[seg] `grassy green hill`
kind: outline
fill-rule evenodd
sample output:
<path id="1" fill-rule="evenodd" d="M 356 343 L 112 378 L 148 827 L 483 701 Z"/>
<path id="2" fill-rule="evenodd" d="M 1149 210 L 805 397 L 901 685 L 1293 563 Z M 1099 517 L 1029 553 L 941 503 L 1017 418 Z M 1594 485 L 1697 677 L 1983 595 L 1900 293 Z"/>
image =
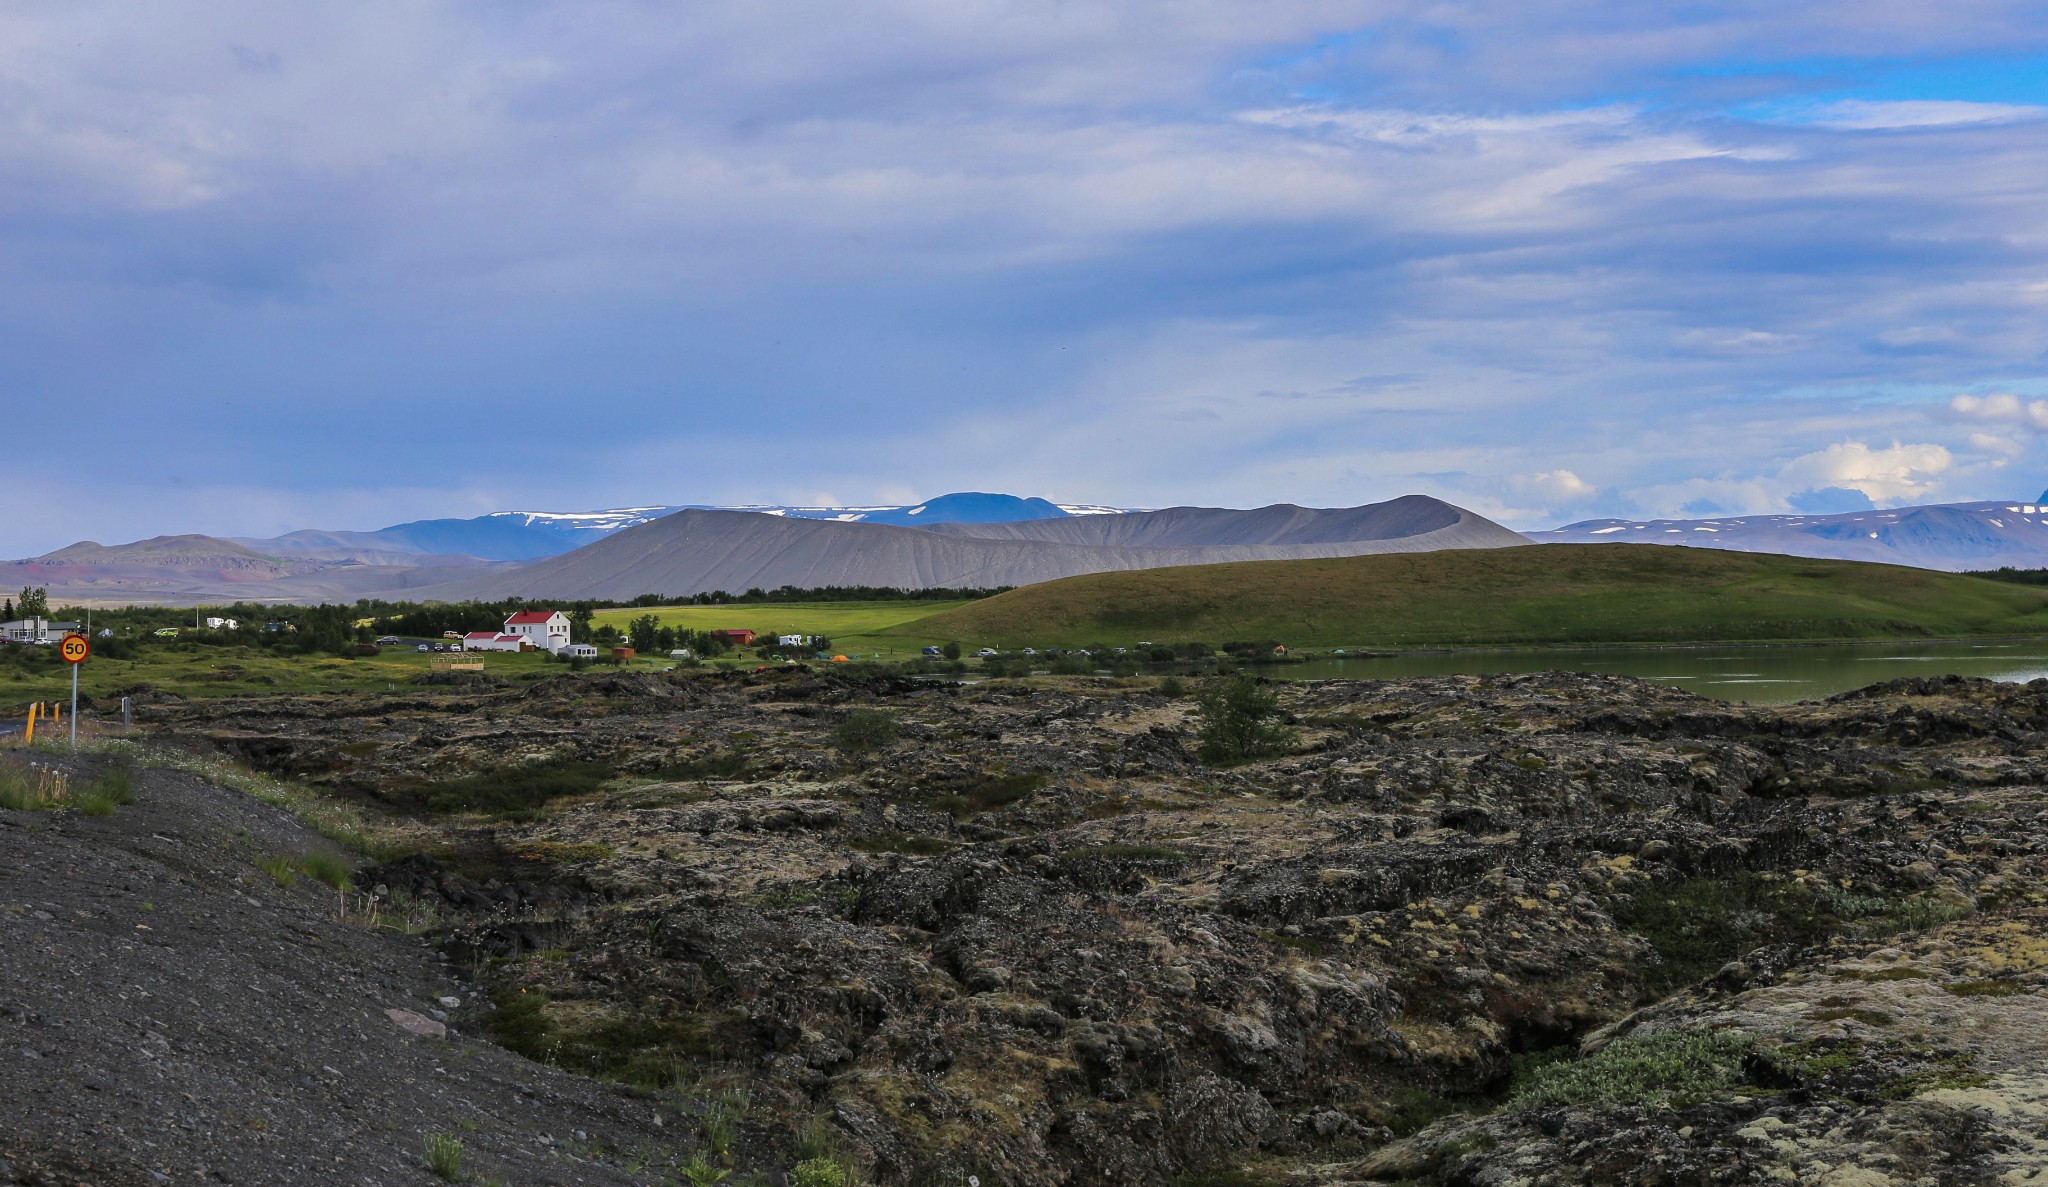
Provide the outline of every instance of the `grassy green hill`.
<path id="1" fill-rule="evenodd" d="M 893 634 L 979 646 L 1276 639 L 1292 646 L 1381 647 L 1706 642 L 2048 634 L 2048 590 L 1905 567 L 1659 546 L 1597 544 L 1243 563 L 1096 574 L 1030 586 L 891 628 Z"/>

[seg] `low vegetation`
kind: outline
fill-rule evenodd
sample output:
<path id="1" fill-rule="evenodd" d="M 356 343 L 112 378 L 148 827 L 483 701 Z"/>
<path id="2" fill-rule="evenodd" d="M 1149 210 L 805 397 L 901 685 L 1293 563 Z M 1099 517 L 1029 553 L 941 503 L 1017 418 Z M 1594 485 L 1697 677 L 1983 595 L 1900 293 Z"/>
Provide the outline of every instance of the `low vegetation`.
<path id="1" fill-rule="evenodd" d="M 1594 1054 L 1576 1061 L 1550 1063 L 1534 1071 L 1524 1086 L 1515 1093 L 1512 1103 L 1521 1106 L 1619 1104 L 1654 1111 L 1674 1111 L 1732 1094 L 1746 1085 L 1742 1060 L 1758 1047 L 1755 1037 L 1737 1030 L 1677 1029 L 1644 1036 L 1627 1036 L 1609 1043 Z"/>
<path id="2" fill-rule="evenodd" d="M 2048 630 L 2048 589 L 1897 566 L 1657 546 L 1571 545 L 1244 563 L 1095 574 L 1033 585 L 915 621 L 893 632 L 1007 645 L 1077 645 L 1104 638 L 1280 639 L 1292 646 L 1393 646 L 1534 645 L 1908 638 L 2038 634 Z"/>

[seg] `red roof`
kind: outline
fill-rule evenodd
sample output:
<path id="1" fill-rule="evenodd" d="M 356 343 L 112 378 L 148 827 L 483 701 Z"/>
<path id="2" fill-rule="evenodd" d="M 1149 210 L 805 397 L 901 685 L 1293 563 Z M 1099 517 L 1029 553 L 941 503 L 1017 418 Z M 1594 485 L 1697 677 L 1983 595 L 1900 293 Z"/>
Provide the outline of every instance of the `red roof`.
<path id="1" fill-rule="evenodd" d="M 494 640 L 498 637 L 498 632 L 492 631 L 469 632 L 463 637 L 467 640 L 471 639 Z"/>
<path id="2" fill-rule="evenodd" d="M 507 627 L 517 624 L 542 624 L 550 620 L 558 612 L 550 611 L 523 611 L 515 613 L 507 618 L 506 623 Z"/>

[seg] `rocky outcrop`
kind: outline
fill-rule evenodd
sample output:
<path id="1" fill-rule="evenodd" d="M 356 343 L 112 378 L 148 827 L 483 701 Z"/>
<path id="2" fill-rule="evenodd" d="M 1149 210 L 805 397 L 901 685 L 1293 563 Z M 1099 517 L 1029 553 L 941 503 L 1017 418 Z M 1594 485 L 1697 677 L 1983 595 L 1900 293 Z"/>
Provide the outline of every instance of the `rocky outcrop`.
<path id="1" fill-rule="evenodd" d="M 771 671 L 765 674 L 566 677 L 521 687 L 328 698 L 253 698 L 147 706 L 146 720 L 389 812 L 422 855 L 363 876 L 438 902 L 453 920 L 440 938 L 498 995 L 500 1037 L 517 1048 L 658 1093 L 704 1073 L 741 1077 L 787 1131 L 821 1123 L 877 1183 L 1155 1184 L 1226 1172 L 1244 1183 L 1989 1183 L 2023 1165 L 2045 1054 L 1995 1036 L 2034 1022 L 2048 732 L 2048 682 L 1914 681 L 1779 709 L 1729 706 L 1642 681 L 1561 673 L 1285 686 L 1280 699 L 1299 730 L 1292 753 L 1223 770 L 1195 761 L 1193 705 L 1132 680 L 1031 688 Z M 895 740 L 859 751 L 834 730 L 857 707 L 893 716 Z M 1671 1083 L 1609 1066 L 1632 1051 L 1695 1068 Z"/>

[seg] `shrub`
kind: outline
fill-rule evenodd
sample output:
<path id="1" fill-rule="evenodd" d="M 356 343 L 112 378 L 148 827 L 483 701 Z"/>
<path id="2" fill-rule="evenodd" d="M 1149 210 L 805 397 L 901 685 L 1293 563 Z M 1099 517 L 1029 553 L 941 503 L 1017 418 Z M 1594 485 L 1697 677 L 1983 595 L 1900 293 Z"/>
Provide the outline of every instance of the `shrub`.
<path id="1" fill-rule="evenodd" d="M 436 1176 L 452 1182 L 459 1176 L 464 1145 L 459 1138 L 443 1133 L 427 1134 L 423 1140 L 427 1166 Z"/>
<path id="2" fill-rule="evenodd" d="M 853 1187 L 856 1181 L 851 1170 L 834 1158 L 828 1156 L 807 1159 L 794 1166 L 788 1176 L 789 1187 Z"/>
<path id="3" fill-rule="evenodd" d="M 289 888 L 295 881 L 295 866 L 289 858 L 282 856 L 274 856 L 263 860 L 259 864 L 261 869 L 271 877 L 279 888 Z"/>
<path id="4" fill-rule="evenodd" d="M 1613 1041 L 1594 1054 L 1575 1061 L 1553 1063 L 1538 1069 L 1512 1099 L 1514 1104 L 1526 1106 L 1593 1104 L 1618 1104 L 1654 1111 L 1674 1111 L 1731 1094 L 1745 1085 L 1742 1059 L 1757 1048 L 1754 1037 L 1736 1030 L 1678 1029 L 1645 1036 L 1629 1036 Z"/>
<path id="5" fill-rule="evenodd" d="M 1160 682 L 1157 689 L 1160 695 L 1170 698 L 1178 698 L 1186 695 L 1185 683 L 1176 676 L 1169 675 Z"/>
<path id="6" fill-rule="evenodd" d="M 836 748 L 849 752 L 866 752 L 887 746 L 898 737 L 899 727 L 893 715 L 874 709 L 854 709 L 833 729 L 831 735 Z"/>
<path id="7" fill-rule="evenodd" d="M 710 1187 L 728 1177 L 732 1171 L 717 1166 L 705 1160 L 703 1151 L 694 1151 L 690 1161 L 682 1165 L 681 1172 L 685 1180 L 694 1187 Z"/>
<path id="8" fill-rule="evenodd" d="M 1275 720 L 1278 714 L 1278 692 L 1246 675 L 1210 681 L 1198 696 L 1200 755 L 1205 762 L 1218 763 L 1242 762 L 1283 752 L 1294 742 L 1294 730 Z"/>

